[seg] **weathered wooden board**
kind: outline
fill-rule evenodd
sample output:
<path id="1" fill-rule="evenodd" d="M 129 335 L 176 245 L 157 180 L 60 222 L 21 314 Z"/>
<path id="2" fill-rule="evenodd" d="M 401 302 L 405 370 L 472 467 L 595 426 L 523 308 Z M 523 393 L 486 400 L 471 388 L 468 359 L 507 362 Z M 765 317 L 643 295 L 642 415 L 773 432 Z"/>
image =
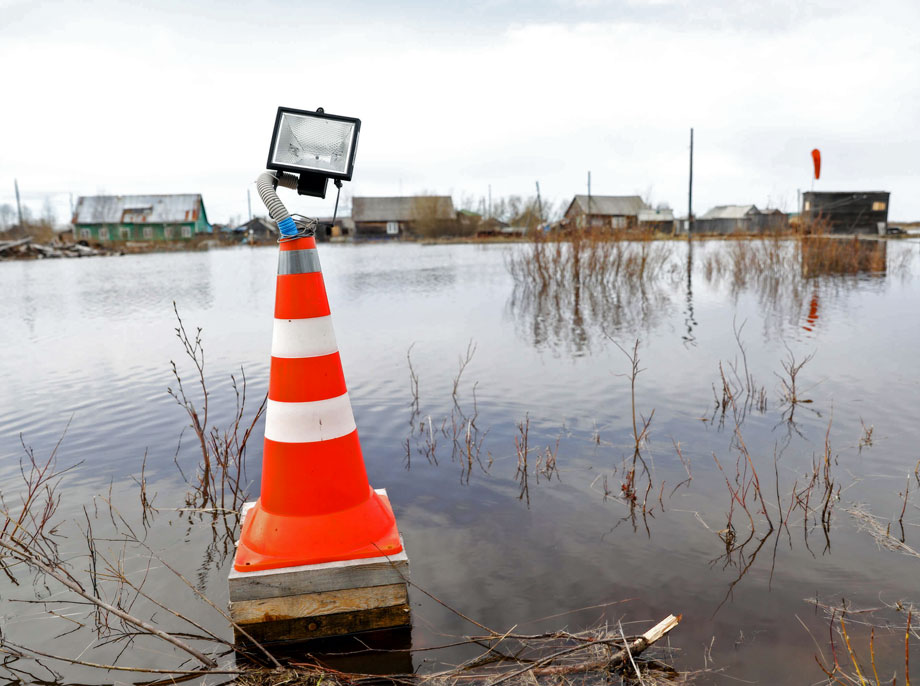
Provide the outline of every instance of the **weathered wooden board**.
<path id="1" fill-rule="evenodd" d="M 405 584 L 409 576 L 409 559 L 404 549 L 400 554 L 384 557 L 327 563 L 252 572 L 239 572 L 233 569 L 228 577 L 230 602 L 317 593 L 352 588 L 363 588 L 396 584 Z"/>
<path id="2" fill-rule="evenodd" d="M 411 624 L 411 617 L 408 604 L 389 607 L 319 616 L 308 618 L 288 619 L 243 625 L 243 629 L 259 642 L 288 641 L 299 641 L 322 637 L 344 635 L 368 630 L 407 626 Z M 248 640 L 235 628 L 235 638 L 237 642 L 244 643 Z"/>
<path id="3" fill-rule="evenodd" d="M 231 602 L 230 609 L 231 618 L 240 625 L 307 617 L 311 617 L 400 605 L 404 605 L 409 601 L 406 583 L 365 588 L 347 589 L 263 599 Z"/>

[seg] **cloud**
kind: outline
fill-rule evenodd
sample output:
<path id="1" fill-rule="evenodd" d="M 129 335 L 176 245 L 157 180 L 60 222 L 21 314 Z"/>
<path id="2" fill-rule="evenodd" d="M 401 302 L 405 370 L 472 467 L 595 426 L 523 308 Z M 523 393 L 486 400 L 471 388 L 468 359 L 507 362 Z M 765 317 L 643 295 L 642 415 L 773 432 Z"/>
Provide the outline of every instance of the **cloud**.
<path id="1" fill-rule="evenodd" d="M 560 200 L 584 189 L 586 170 L 592 169 L 595 193 L 632 193 L 654 187 L 656 198 L 682 208 L 686 197 L 688 128 L 697 128 L 697 208 L 730 202 L 794 201 L 796 189 L 809 183 L 811 147 L 827 150 L 826 183 L 842 188 L 877 186 L 892 190 L 892 216 L 920 216 L 911 169 L 918 138 L 920 75 L 915 65 L 920 43 L 913 30 L 920 13 L 911 3 L 801 7 L 783 2 L 752 10 L 737 3 L 634 2 L 611 9 L 572 6 L 571 16 L 556 2 L 539 3 L 523 15 L 504 2 L 476 3 L 462 12 L 350 3 L 320 8 L 276 2 L 262 5 L 205 5 L 198 15 L 173 5 L 127 9 L 9 3 L 0 6 L 0 62 L 13 65 L 4 88 L 22 105 L 0 110 L 0 202 L 7 202 L 14 175 L 29 189 L 121 192 L 203 192 L 212 220 L 246 213 L 246 188 L 264 164 L 275 107 L 285 105 L 358 116 L 364 121 L 351 194 L 392 194 L 426 189 L 459 193 L 529 194 L 538 179 L 546 195 Z M 329 214 L 333 198 L 325 202 L 302 200 L 304 213 Z M 473 10 L 480 11 L 481 25 L 470 24 Z"/>

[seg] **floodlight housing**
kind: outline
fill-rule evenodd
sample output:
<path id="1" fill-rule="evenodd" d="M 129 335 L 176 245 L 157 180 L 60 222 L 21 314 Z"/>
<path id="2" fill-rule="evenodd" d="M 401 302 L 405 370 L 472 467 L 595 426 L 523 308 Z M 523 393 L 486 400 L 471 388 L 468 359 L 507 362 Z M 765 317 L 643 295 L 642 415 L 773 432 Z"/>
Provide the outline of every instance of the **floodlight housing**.
<path id="1" fill-rule="evenodd" d="M 310 111 L 279 107 L 276 118 L 266 168 L 300 174 L 306 186 L 310 186 L 309 178 L 313 177 L 313 184 L 322 180 L 317 177 L 347 181 L 351 181 L 361 121 L 356 118 L 327 114 L 320 108 L 316 111 Z M 326 181 L 322 181 L 323 191 Z"/>

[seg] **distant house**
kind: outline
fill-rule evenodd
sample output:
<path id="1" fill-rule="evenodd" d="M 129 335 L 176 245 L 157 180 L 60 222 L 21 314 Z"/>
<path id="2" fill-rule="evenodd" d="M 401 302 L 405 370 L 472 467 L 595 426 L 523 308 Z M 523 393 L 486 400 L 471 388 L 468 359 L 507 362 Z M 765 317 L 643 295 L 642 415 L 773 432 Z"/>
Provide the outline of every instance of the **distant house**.
<path id="1" fill-rule="evenodd" d="M 90 196 L 79 197 L 73 218 L 75 240 L 106 242 L 145 241 L 176 241 L 187 240 L 199 234 L 212 232 L 200 194 L 181 195 Z"/>
<path id="2" fill-rule="evenodd" d="M 233 229 L 233 233 L 238 236 L 240 240 L 245 240 L 251 244 L 276 242 L 280 234 L 276 222 L 267 218 L 259 217 L 255 217 L 246 223 Z"/>
<path id="3" fill-rule="evenodd" d="M 773 233 L 784 232 L 789 229 L 789 215 L 778 209 L 772 208 L 761 210 L 758 220 L 758 226 L 761 231 Z"/>
<path id="4" fill-rule="evenodd" d="M 510 228 L 510 224 L 495 217 L 489 217 L 479 222 L 475 234 L 478 237 L 485 237 L 498 236 L 502 235 L 505 230 Z"/>
<path id="5" fill-rule="evenodd" d="M 639 210 L 637 217 L 639 228 L 662 232 L 673 233 L 675 229 L 675 220 L 673 210 L 665 208 L 656 210 L 652 209 L 643 209 Z"/>
<path id="6" fill-rule="evenodd" d="M 803 194 L 802 217 L 805 221 L 821 219 L 826 220 L 830 225 L 832 233 L 876 233 L 883 234 L 887 233 L 889 192 L 879 191 L 865 192 L 807 192 Z"/>
<path id="7" fill-rule="evenodd" d="M 638 215 L 641 210 L 649 209 L 640 196 L 601 196 L 575 195 L 564 214 L 563 223 L 567 228 L 627 229 L 636 227 L 638 223 Z"/>
<path id="8" fill-rule="evenodd" d="M 761 213 L 755 205 L 724 205 L 714 207 L 701 216 L 694 220 L 694 232 L 726 234 L 736 232 L 744 232 L 751 233 L 759 230 Z"/>
<path id="9" fill-rule="evenodd" d="M 354 197 L 352 201 L 352 215 L 356 239 L 397 239 L 403 236 L 425 233 L 430 229 L 455 225 L 457 220 L 451 196 L 398 196 L 396 197 Z"/>
<path id="10" fill-rule="evenodd" d="M 473 235 L 477 233 L 483 221 L 482 215 L 476 212 L 466 209 L 459 209 L 456 214 L 458 225 L 460 229 L 460 233 L 464 235 Z"/>
<path id="11" fill-rule="evenodd" d="M 352 217 L 346 216 L 336 216 L 334 223 L 332 217 L 325 217 L 316 219 L 321 226 L 316 235 L 318 241 L 327 241 L 331 240 L 340 241 L 350 240 L 354 238 L 355 230 L 355 225 Z"/>

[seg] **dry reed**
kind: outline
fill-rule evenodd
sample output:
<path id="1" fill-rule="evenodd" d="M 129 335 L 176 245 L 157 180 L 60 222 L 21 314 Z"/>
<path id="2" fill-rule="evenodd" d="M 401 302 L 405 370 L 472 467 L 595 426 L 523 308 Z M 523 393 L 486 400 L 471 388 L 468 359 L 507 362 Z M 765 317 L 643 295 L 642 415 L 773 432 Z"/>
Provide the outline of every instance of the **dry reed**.
<path id="1" fill-rule="evenodd" d="M 528 243 L 515 250 L 508 259 L 507 266 L 515 284 L 509 305 L 536 345 L 567 346 L 577 353 L 590 348 L 594 331 L 616 332 L 622 330 L 635 330 L 663 315 L 667 310 L 669 296 L 663 276 L 676 275 L 678 267 L 671 259 L 674 242 L 654 239 L 652 234 L 599 231 L 594 230 L 557 234 L 538 234 Z"/>

